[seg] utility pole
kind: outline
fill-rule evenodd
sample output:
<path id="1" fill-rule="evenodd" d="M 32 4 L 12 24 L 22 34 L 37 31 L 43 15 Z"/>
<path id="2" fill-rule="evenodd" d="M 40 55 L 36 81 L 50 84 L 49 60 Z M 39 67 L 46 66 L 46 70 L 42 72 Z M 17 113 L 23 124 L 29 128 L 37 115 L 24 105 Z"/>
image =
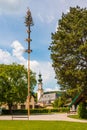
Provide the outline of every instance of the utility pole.
<path id="1" fill-rule="evenodd" d="M 28 54 L 28 94 L 27 98 L 28 110 L 28 118 L 29 120 L 30 112 L 30 54 L 32 51 L 30 48 L 30 43 L 32 40 L 30 38 L 30 34 L 31 32 L 30 27 L 33 26 L 33 21 L 31 13 L 31 12 L 28 8 L 25 18 L 25 24 L 27 28 L 27 30 L 28 38 L 26 40 L 28 44 L 28 49 L 26 49 L 26 51 Z"/>

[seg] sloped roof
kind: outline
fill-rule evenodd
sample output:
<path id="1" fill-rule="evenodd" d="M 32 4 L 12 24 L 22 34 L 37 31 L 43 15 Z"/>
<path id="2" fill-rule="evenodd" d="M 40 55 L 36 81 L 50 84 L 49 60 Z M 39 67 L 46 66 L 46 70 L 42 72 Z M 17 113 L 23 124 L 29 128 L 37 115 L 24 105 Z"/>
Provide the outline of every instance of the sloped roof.
<path id="1" fill-rule="evenodd" d="M 39 100 L 39 102 L 50 101 L 54 101 L 57 97 L 61 96 L 62 93 L 59 91 L 50 91 L 48 92 L 44 92 L 41 96 Z"/>
<path id="2" fill-rule="evenodd" d="M 74 104 L 76 104 L 83 100 L 84 98 L 85 100 L 85 96 L 87 99 L 87 89 L 83 90 L 85 91 L 82 91 L 77 95 L 76 96 L 72 101 L 69 106 L 70 107 Z"/>
<path id="3" fill-rule="evenodd" d="M 63 92 L 59 91 L 46 91 L 48 92 L 44 92 L 44 94 L 50 94 L 55 93 L 59 96 L 61 96 Z"/>

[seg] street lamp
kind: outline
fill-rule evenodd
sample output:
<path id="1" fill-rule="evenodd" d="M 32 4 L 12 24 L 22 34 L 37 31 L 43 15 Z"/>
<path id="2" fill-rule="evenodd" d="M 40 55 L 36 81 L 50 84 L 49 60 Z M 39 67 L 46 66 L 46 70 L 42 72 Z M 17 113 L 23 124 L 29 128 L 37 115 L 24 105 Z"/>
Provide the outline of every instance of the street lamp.
<path id="1" fill-rule="evenodd" d="M 27 28 L 27 30 L 28 38 L 26 40 L 28 44 L 28 49 L 26 49 L 26 51 L 28 54 L 28 94 L 27 98 L 28 110 L 28 118 L 29 120 L 30 112 L 30 54 L 32 51 L 30 48 L 30 43 L 32 40 L 30 38 L 30 31 L 31 33 L 30 27 L 33 26 L 33 21 L 31 13 L 31 12 L 28 8 L 25 18 L 25 24 Z"/>

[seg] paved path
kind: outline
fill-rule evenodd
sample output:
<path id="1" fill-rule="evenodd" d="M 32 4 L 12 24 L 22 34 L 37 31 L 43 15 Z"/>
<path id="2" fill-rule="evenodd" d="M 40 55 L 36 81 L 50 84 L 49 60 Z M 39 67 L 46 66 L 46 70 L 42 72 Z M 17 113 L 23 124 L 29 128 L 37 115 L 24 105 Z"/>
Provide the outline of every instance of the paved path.
<path id="1" fill-rule="evenodd" d="M 64 121 L 77 122 L 83 122 L 87 123 L 87 120 L 83 120 L 75 119 L 67 117 L 67 113 L 62 113 L 64 114 L 57 114 L 43 115 L 30 115 L 29 120 L 40 120 L 53 121 Z M 18 118 L 18 116 L 14 118 L 13 119 L 14 120 L 28 120 L 27 116 L 21 116 L 23 115 L 19 116 Z M 0 116 L 0 120 L 12 120 L 12 118 L 12 116 Z"/>

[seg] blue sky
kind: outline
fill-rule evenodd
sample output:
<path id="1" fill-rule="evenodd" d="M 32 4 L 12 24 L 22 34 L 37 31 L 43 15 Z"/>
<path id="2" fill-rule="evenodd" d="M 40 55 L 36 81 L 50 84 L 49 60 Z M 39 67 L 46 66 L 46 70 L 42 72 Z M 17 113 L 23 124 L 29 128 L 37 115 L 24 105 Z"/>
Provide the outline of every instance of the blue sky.
<path id="1" fill-rule="evenodd" d="M 58 21 L 61 17 L 62 13 L 66 13 L 68 12 L 70 7 L 76 7 L 77 5 L 81 7 L 87 7 L 87 0 L 40 0 L 0 0 L 0 63 L 9 64 L 13 63 L 11 62 L 16 62 L 20 64 L 24 64 L 26 68 L 27 66 L 27 54 L 23 52 L 26 48 L 27 50 L 27 44 L 25 40 L 27 37 L 26 28 L 24 22 L 25 19 L 24 18 L 26 14 L 27 8 L 28 7 L 30 8 L 32 15 L 34 23 L 34 26 L 31 27 L 31 37 L 32 41 L 31 44 L 31 48 L 33 51 L 31 54 L 31 68 L 35 73 L 36 71 L 37 79 L 38 77 L 39 72 L 41 72 L 43 80 L 43 87 L 45 91 L 51 90 L 55 90 L 59 89 L 59 85 L 57 85 L 55 78 L 54 79 L 55 75 L 53 68 L 51 66 L 50 52 L 48 49 L 49 46 L 51 42 L 51 33 L 56 31 Z"/>

